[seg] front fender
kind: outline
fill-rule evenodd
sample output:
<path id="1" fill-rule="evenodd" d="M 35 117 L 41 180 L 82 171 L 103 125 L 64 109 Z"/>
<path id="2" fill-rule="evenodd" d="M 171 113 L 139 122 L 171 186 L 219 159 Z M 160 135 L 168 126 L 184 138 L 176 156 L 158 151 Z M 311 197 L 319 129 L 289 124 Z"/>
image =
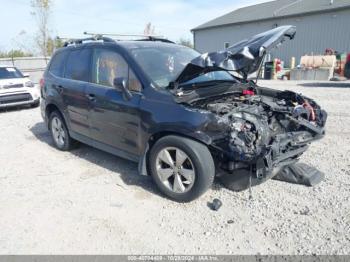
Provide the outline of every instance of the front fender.
<path id="1" fill-rule="evenodd" d="M 168 92 L 157 92 L 149 90 L 140 102 L 140 119 L 141 119 L 139 127 L 140 140 L 138 141 L 140 158 L 139 163 L 139 172 L 142 174 L 147 174 L 146 165 L 146 156 L 154 141 L 166 135 L 177 135 L 193 139 L 206 145 L 211 145 L 216 138 L 225 132 L 221 125 L 226 125 L 216 115 L 208 111 L 190 107 L 180 103 L 176 103 L 173 98 Z M 152 99 L 147 98 L 152 96 Z"/>

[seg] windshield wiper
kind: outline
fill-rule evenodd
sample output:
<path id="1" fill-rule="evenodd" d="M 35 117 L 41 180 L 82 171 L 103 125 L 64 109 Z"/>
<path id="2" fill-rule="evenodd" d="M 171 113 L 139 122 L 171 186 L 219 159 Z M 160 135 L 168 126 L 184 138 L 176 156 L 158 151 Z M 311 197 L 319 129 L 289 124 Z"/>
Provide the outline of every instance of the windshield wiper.
<path id="1" fill-rule="evenodd" d="M 234 84 L 238 83 L 237 81 L 233 80 L 211 80 L 213 81 L 208 81 L 195 83 L 189 84 L 181 84 L 176 87 L 176 85 L 171 92 L 172 92 L 177 96 L 182 96 L 187 94 L 192 92 L 185 92 L 188 91 L 192 91 L 196 89 L 207 87 L 209 87 L 217 85 L 232 86 L 232 84 Z"/>
<path id="2" fill-rule="evenodd" d="M 194 88 L 207 87 L 220 84 L 230 84 L 237 83 L 237 81 L 233 80 L 211 80 L 209 81 L 202 82 L 188 83 L 189 84 L 184 83 L 179 85 L 178 87 L 185 89 L 187 89 L 187 87 Z"/>

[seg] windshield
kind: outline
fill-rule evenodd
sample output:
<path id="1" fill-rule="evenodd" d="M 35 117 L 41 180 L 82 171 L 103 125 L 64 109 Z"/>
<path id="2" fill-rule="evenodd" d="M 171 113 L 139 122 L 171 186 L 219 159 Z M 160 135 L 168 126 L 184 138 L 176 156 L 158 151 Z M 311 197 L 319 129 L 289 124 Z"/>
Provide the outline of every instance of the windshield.
<path id="1" fill-rule="evenodd" d="M 164 88 L 168 86 L 170 82 L 175 80 L 176 78 L 182 71 L 189 62 L 200 55 L 197 51 L 183 46 L 175 45 L 167 45 L 165 46 L 158 46 L 143 48 L 139 48 L 131 50 L 132 55 L 142 68 L 144 71 L 151 79 L 154 82 L 160 87 Z"/>
<path id="2" fill-rule="evenodd" d="M 0 67 L 0 79 L 6 79 L 19 78 L 23 78 L 23 76 L 21 72 L 15 68 L 11 67 Z"/>

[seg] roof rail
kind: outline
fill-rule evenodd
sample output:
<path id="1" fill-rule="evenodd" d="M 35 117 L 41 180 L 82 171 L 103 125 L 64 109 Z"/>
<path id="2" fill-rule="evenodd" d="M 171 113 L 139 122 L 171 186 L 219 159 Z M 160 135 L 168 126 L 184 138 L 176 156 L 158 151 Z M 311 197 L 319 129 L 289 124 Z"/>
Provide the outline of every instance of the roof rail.
<path id="1" fill-rule="evenodd" d="M 65 47 L 69 46 L 70 45 L 74 45 L 83 44 L 83 42 L 92 41 L 100 41 L 102 40 L 104 42 L 114 42 L 116 41 L 111 38 L 105 37 L 101 35 L 95 35 L 92 37 L 85 38 L 79 39 L 69 39 L 62 45 Z"/>
<path id="2" fill-rule="evenodd" d="M 134 41 L 157 41 L 162 42 L 175 44 L 176 43 L 172 41 L 165 38 L 156 37 L 150 36 L 146 37 L 148 38 L 142 39 L 138 39 Z"/>
<path id="3" fill-rule="evenodd" d="M 140 37 L 140 39 L 134 39 L 134 41 L 156 41 L 170 43 L 174 43 L 174 42 L 167 39 L 162 36 L 156 35 L 151 35 L 133 34 L 121 34 L 107 33 L 95 34 L 97 33 L 84 32 L 85 35 L 89 35 L 94 36 L 98 35 L 99 36 L 105 36 L 124 37 Z M 113 37 L 113 40 L 117 40 L 119 41 L 123 40 L 127 40 L 125 39 L 114 39 Z"/>

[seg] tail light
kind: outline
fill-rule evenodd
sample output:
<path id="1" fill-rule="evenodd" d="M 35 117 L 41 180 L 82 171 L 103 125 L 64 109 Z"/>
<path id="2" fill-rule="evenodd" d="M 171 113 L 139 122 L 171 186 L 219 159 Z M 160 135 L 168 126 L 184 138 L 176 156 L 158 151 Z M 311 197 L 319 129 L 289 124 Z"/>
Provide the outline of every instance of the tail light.
<path id="1" fill-rule="evenodd" d="M 40 88 L 41 89 L 43 89 L 45 84 L 45 81 L 42 77 L 39 82 Z"/>
<path id="2" fill-rule="evenodd" d="M 39 82 L 40 90 L 40 94 L 43 99 L 44 95 L 43 93 L 44 91 L 45 82 L 44 78 L 41 78 Z"/>
<path id="3" fill-rule="evenodd" d="M 347 56 L 346 61 L 347 63 L 350 62 L 350 53 L 348 53 Z"/>

